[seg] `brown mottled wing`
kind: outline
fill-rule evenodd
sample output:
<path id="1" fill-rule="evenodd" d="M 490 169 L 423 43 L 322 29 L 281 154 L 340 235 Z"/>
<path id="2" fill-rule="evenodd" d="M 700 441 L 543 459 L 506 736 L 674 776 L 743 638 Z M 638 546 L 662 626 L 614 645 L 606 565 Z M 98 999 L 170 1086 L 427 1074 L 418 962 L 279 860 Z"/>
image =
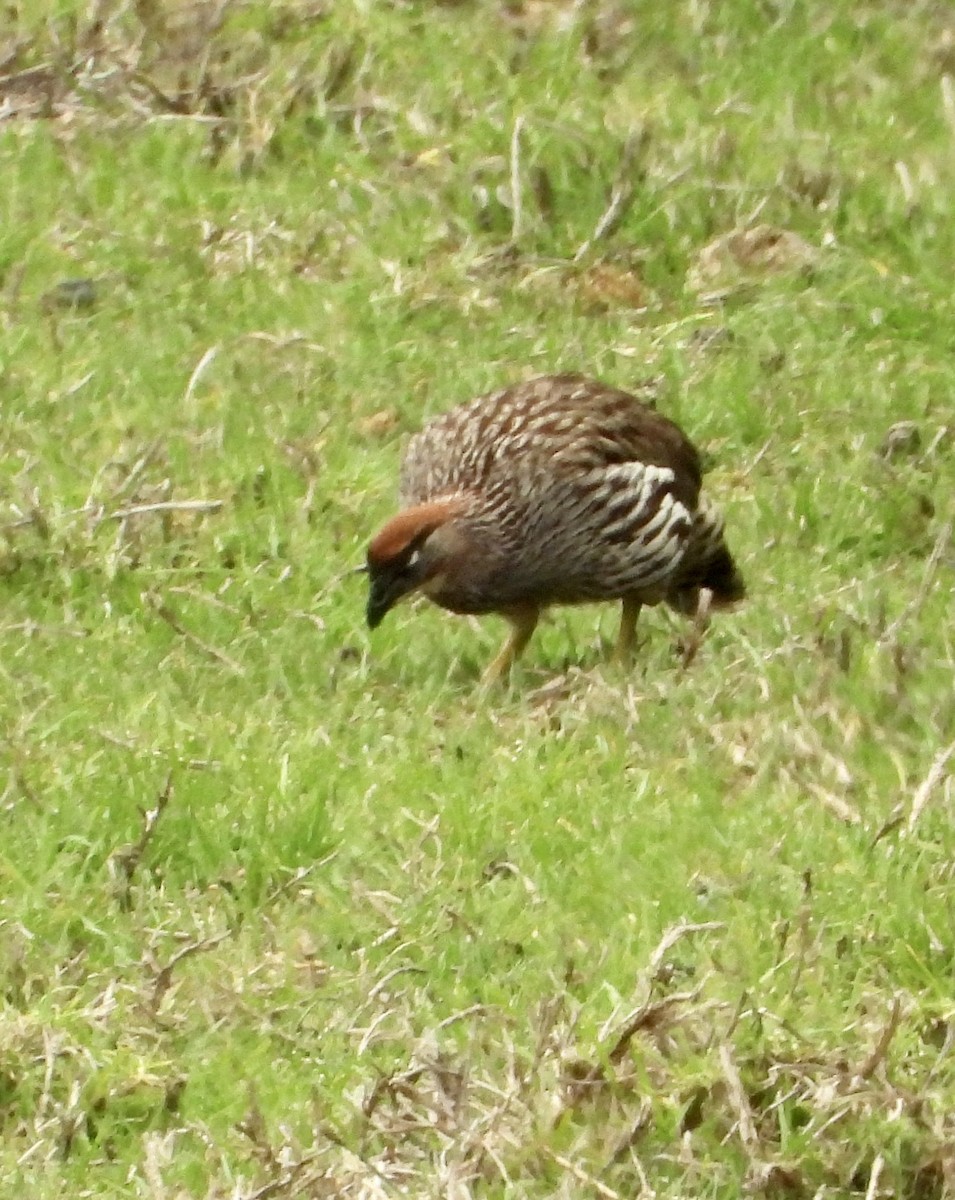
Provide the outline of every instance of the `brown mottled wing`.
<path id="1" fill-rule="evenodd" d="M 701 465 L 696 449 L 677 425 L 628 393 L 577 377 L 561 377 L 561 382 L 570 385 L 569 407 L 576 413 L 579 423 L 567 445 L 556 450 L 554 457 L 561 470 L 595 470 L 632 463 L 672 470 L 674 477 L 672 492 L 679 500 L 691 508 L 696 505 L 702 481 Z"/>
<path id="2" fill-rule="evenodd" d="M 545 376 L 478 398 L 435 419 L 409 442 L 402 467 L 401 494 L 406 504 L 420 503 L 443 495 L 492 489 L 516 475 L 539 483 L 589 475 L 595 470 L 635 462 L 672 470 L 674 496 L 692 509 L 696 504 L 701 482 L 700 462 L 696 450 L 678 427 L 629 394 L 579 376 Z"/>

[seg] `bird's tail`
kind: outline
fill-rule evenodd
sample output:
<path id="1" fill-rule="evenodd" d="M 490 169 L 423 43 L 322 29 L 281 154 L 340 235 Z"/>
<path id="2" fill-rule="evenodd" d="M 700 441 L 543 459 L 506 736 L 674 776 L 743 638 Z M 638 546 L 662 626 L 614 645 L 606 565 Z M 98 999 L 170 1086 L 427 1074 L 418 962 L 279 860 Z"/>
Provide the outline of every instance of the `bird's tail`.
<path id="1" fill-rule="evenodd" d="M 712 606 L 718 608 L 726 608 L 743 599 L 746 591 L 742 576 L 725 542 L 723 516 L 717 507 L 701 496 L 695 518 L 681 576 L 667 598 L 670 604 L 681 613 L 695 612 L 700 588 L 709 589 L 712 594 Z"/>
<path id="2" fill-rule="evenodd" d="M 718 607 L 726 607 L 744 599 L 746 592 L 745 585 L 738 568 L 724 541 L 706 563 L 700 573 L 698 586 L 708 588 L 713 594 L 713 606 Z"/>

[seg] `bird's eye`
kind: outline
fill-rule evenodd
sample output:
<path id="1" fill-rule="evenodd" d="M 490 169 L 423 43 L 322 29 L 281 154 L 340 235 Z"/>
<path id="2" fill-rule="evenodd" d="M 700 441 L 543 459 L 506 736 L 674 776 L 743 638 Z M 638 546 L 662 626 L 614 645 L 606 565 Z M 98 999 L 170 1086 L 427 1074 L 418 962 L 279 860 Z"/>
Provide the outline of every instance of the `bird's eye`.
<path id="1" fill-rule="evenodd" d="M 421 557 L 421 553 L 420 549 L 414 549 L 409 556 L 405 566 L 406 570 L 414 570 L 417 566 Z"/>

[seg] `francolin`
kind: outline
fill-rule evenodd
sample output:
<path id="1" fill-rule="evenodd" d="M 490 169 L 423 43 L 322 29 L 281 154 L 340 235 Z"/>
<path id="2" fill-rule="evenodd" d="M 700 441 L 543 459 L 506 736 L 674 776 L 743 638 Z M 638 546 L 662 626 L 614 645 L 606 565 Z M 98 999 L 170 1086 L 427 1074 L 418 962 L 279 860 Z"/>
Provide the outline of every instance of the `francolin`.
<path id="1" fill-rule="evenodd" d="M 368 548 L 367 565 L 370 587 L 366 618 L 372 630 L 401 598 L 419 592 L 446 609 L 462 614 L 499 613 L 512 624 L 512 634 L 485 674 L 487 680 L 503 679 L 528 642 L 543 610 L 551 605 L 620 600 L 623 608 L 616 653 L 624 659 L 631 655 L 640 608 L 664 602 L 695 620 L 696 637 L 686 661 L 698 645 L 710 607 L 727 607 L 744 596 L 744 584 L 724 540 L 722 515 L 701 493 L 700 455 L 679 426 L 627 392 L 576 375 L 544 376 L 482 396 L 434 419 L 409 442 L 402 466 L 400 490 L 404 508 L 383 526 Z"/>

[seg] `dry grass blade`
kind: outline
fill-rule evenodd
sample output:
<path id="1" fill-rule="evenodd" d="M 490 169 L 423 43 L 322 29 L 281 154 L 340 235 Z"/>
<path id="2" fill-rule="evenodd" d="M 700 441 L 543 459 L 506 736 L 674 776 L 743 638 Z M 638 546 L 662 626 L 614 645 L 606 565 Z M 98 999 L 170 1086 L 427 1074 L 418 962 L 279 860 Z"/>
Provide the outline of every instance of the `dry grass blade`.
<path id="1" fill-rule="evenodd" d="M 147 602 L 155 613 L 179 635 L 187 642 L 194 646 L 207 656 L 226 667 L 237 675 L 241 676 L 245 673 L 242 666 L 224 652 L 204 641 L 185 628 L 171 608 L 161 600 L 150 595 L 146 595 Z"/>
<path id="2" fill-rule="evenodd" d="M 878 1153 L 873 1161 L 865 1197 L 865 1200 L 875 1200 L 879 1194 L 879 1183 L 885 1164 L 885 1160 L 882 1154 Z"/>
<path id="3" fill-rule="evenodd" d="M 524 121 L 524 117 L 519 115 L 514 122 L 511 139 L 510 150 L 510 197 L 512 212 L 512 227 L 511 236 L 515 244 L 519 240 L 522 226 L 523 202 L 520 163 L 520 142 Z"/>
<path id="4" fill-rule="evenodd" d="M 917 825 L 935 790 L 943 779 L 947 765 L 955 752 L 955 740 L 937 753 L 926 776 L 913 796 L 911 807 L 906 827 L 906 832 L 911 835 Z"/>
<path id="5" fill-rule="evenodd" d="M 656 977 L 663 962 L 671 949 L 683 938 L 699 933 L 723 931 L 726 927 L 724 922 L 713 921 L 697 923 L 681 922 L 667 930 L 650 956 L 647 975 L 651 979 Z"/>
<path id="6" fill-rule="evenodd" d="M 197 363 L 189 378 L 182 401 L 183 405 L 188 405 L 199 383 L 203 376 L 215 360 L 221 348 L 217 345 L 213 345 L 206 350 Z"/>
<path id="7" fill-rule="evenodd" d="M 318 1173 L 306 1171 L 308 1167 L 320 1157 L 320 1152 L 313 1152 L 303 1156 L 300 1160 L 287 1169 L 277 1178 L 267 1182 L 248 1194 L 247 1200 L 267 1200 L 284 1195 L 311 1195 L 310 1189 L 325 1179 L 325 1172 Z M 317 1194 L 332 1194 L 323 1191 Z"/>
<path id="8" fill-rule="evenodd" d="M 657 1001 L 646 1000 L 620 1022 L 604 1027 L 600 1034 L 601 1045 L 609 1047 L 606 1054 L 607 1062 L 618 1067 L 624 1060 L 633 1039 L 641 1030 L 653 1030 L 670 1020 L 670 1015 L 674 1010 L 699 998 L 703 984 L 690 991 L 670 994 Z M 662 966 L 670 950 L 683 938 L 692 934 L 724 929 L 722 922 L 681 923 L 667 930 L 650 956 L 647 968 L 642 974 L 645 987 L 650 987 L 660 976 Z M 566 1112 L 574 1108 L 604 1082 L 604 1069 L 600 1062 L 581 1062 L 574 1077 L 568 1081 L 565 1097 L 554 1119 L 555 1126 L 559 1124 Z"/>
<path id="9" fill-rule="evenodd" d="M 623 1200 L 620 1193 L 612 1189 L 585 1171 L 578 1165 L 564 1155 L 554 1152 L 552 1156 L 554 1161 L 573 1176 L 578 1182 L 594 1190 L 599 1196 L 604 1197 L 608 1200 Z"/>
<path id="10" fill-rule="evenodd" d="M 878 843 L 905 824 L 905 813 L 903 804 L 897 804 L 873 836 L 869 848 L 874 848 Z"/>
<path id="11" fill-rule="evenodd" d="M 49 538 L 51 531 L 49 519 L 46 515 L 38 506 L 34 506 L 28 514 L 5 524 L 2 528 L 3 532 L 13 531 L 17 529 L 32 527 L 36 528 L 42 538 Z M 60 515 L 70 517 L 88 515 L 95 511 L 95 508 L 87 505 L 77 508 L 67 510 Z"/>
<path id="12" fill-rule="evenodd" d="M 217 935 L 191 942 L 184 946 L 163 966 L 156 971 L 151 998 L 151 1010 L 157 1013 L 164 997 L 171 985 L 174 971 L 184 960 L 196 954 L 205 952 L 215 948 L 233 935 L 232 931 L 226 931 Z"/>
<path id="13" fill-rule="evenodd" d="M 691 991 L 672 994 L 657 1002 L 644 1004 L 626 1019 L 616 1036 L 608 1054 L 609 1061 L 615 1064 L 621 1063 L 629 1045 L 636 1033 L 643 1029 L 652 1029 L 657 1027 L 674 1008 L 687 1003 L 691 1003 L 699 998 L 702 989 L 698 987 Z"/>
<path id="14" fill-rule="evenodd" d="M 858 810 L 830 789 L 824 787 L 814 782 L 809 782 L 809 788 L 822 805 L 847 825 L 857 826 L 862 824 L 863 819 Z"/>
<path id="15" fill-rule="evenodd" d="M 890 1044 L 899 1026 L 902 1010 L 901 999 L 897 994 L 893 1000 L 892 1008 L 888 1019 L 873 1050 L 860 1067 L 857 1073 L 859 1079 L 866 1080 L 872 1076 L 885 1058 Z"/>
<path id="16" fill-rule="evenodd" d="M 920 586 L 914 598 L 905 607 L 896 619 L 888 626 L 880 639 L 880 644 L 888 644 L 896 639 L 900 630 L 916 618 L 923 608 L 935 582 L 939 567 L 951 540 L 955 518 L 950 518 L 943 525 L 938 534 L 928 559 Z"/>
<path id="17" fill-rule="evenodd" d="M 724 1042 L 719 1049 L 719 1059 L 731 1102 L 735 1111 L 740 1138 L 747 1151 L 751 1153 L 758 1147 L 759 1139 L 751 1107 L 729 1044 Z"/>
<path id="18" fill-rule="evenodd" d="M 612 187 L 609 203 L 599 219 L 590 237 L 579 246 L 573 257 L 573 262 L 578 262 L 586 256 L 596 243 L 611 233 L 622 221 L 633 200 L 634 192 L 633 168 L 638 155 L 644 148 L 648 140 L 647 130 L 629 136 L 624 146 L 616 179 Z"/>
<path id="19" fill-rule="evenodd" d="M 172 772 L 170 771 L 158 796 L 154 807 L 143 812 L 143 828 L 137 842 L 113 852 L 108 861 L 109 871 L 120 874 L 120 903 L 123 908 L 128 908 L 133 878 L 157 829 L 160 820 L 167 807 L 172 795 Z"/>
<path id="20" fill-rule="evenodd" d="M 629 1127 L 615 1145 L 609 1157 L 609 1162 L 612 1164 L 620 1161 L 628 1155 L 647 1129 L 652 1119 L 652 1105 L 648 1098 L 644 1098 L 641 1102 L 639 1110 Z M 647 1190 L 646 1180 L 643 1178 L 643 1190 Z"/>
<path id="21" fill-rule="evenodd" d="M 122 737 L 106 729 L 100 729 L 96 732 L 108 744 L 140 756 L 152 759 L 164 759 L 168 761 L 171 757 L 167 751 L 154 747 L 145 747 L 128 738 Z M 190 770 L 215 770 L 222 764 L 214 759 L 182 758 L 176 760 L 177 764 Z"/>
<path id="22" fill-rule="evenodd" d="M 223 507 L 224 501 L 218 500 L 197 500 L 167 501 L 160 501 L 152 503 L 135 504 L 109 513 L 105 519 L 112 520 L 124 520 L 135 516 L 153 513 L 192 512 L 196 513 L 217 512 Z"/>
<path id="23" fill-rule="evenodd" d="M 955 86 L 951 75 L 945 73 L 940 80 L 940 87 L 942 99 L 942 110 L 945 118 L 953 134 L 955 134 Z"/>

